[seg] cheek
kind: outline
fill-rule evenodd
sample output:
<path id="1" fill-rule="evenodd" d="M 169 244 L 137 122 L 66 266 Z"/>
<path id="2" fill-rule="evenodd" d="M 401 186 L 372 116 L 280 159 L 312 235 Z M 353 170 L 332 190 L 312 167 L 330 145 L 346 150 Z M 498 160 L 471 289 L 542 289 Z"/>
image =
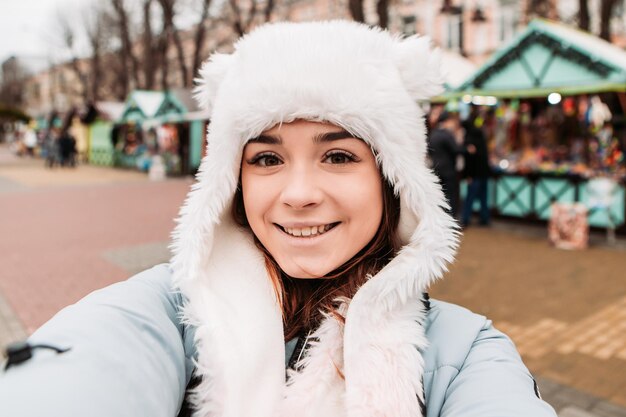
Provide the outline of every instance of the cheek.
<path id="1" fill-rule="evenodd" d="M 246 217 L 253 230 L 258 226 L 259 222 L 263 217 L 264 208 L 266 204 L 266 193 L 263 192 L 264 188 L 259 182 L 258 178 L 248 174 L 245 169 L 242 169 L 242 175 L 241 182 L 243 199 Z"/>
<path id="2" fill-rule="evenodd" d="M 275 209 L 278 194 L 281 187 L 275 179 L 266 176 L 248 175 L 242 169 L 242 177 L 241 181 L 243 202 L 245 210 L 245 215 L 249 225 L 254 235 L 264 244 L 268 243 L 266 240 L 273 226 L 267 223 L 269 216 Z"/>
<path id="3" fill-rule="evenodd" d="M 372 181 L 378 181 L 378 183 L 374 183 L 370 182 L 368 186 L 363 188 L 363 197 L 361 200 L 362 203 L 360 208 L 365 230 L 366 230 L 370 238 L 374 236 L 380 225 L 383 211 L 382 184 L 380 184 L 380 180 L 378 177 Z"/>
<path id="4" fill-rule="evenodd" d="M 342 183 L 341 189 L 337 189 L 335 194 L 353 223 L 364 237 L 373 237 L 380 224 L 383 210 L 382 185 L 378 171 L 373 174 L 359 177 L 359 180 L 353 180 Z"/>

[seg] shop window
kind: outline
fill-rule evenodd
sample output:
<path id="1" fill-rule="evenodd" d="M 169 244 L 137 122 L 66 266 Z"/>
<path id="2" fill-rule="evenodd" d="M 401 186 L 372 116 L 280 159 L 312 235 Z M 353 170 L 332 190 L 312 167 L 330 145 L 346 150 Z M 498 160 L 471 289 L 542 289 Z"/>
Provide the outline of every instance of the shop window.
<path id="1" fill-rule="evenodd" d="M 499 43 L 505 43 L 512 39 L 515 34 L 515 31 L 518 23 L 518 19 L 516 11 L 514 5 L 503 5 L 500 11 L 499 30 Z"/>
<path id="2" fill-rule="evenodd" d="M 484 24 L 475 24 L 473 34 L 474 40 L 473 38 L 474 48 L 474 53 L 477 55 L 481 55 L 485 53 L 487 49 L 487 45 L 486 43 L 487 39 L 485 35 L 486 35 L 486 29 Z"/>
<path id="3" fill-rule="evenodd" d="M 626 3 L 622 2 L 617 2 L 614 7 L 613 12 L 612 23 L 612 27 L 613 33 L 620 35 L 626 35 Z"/>
<path id="4" fill-rule="evenodd" d="M 403 16 L 402 19 L 402 30 L 404 34 L 408 35 L 412 35 L 416 33 L 416 17 L 414 16 Z"/>
<path id="5" fill-rule="evenodd" d="M 457 51 L 461 51 L 461 24 L 462 24 L 460 15 L 450 15 L 447 17 L 446 32 L 446 47 L 450 50 Z"/>

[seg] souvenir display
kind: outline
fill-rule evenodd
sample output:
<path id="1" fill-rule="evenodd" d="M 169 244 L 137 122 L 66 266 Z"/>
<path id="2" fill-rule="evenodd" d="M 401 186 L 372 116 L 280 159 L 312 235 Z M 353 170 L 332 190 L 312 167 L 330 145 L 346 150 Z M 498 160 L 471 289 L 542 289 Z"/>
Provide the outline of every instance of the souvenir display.
<path id="1" fill-rule="evenodd" d="M 564 97 L 554 93 L 557 97 L 544 97 L 509 99 L 501 98 L 492 106 L 475 106 L 471 112 L 475 119 L 474 124 L 482 130 L 487 141 L 490 165 L 492 172 L 488 188 L 489 207 L 493 215 L 547 221 L 551 218 L 551 204 L 556 203 L 582 203 L 588 210 L 587 219 L 589 226 L 614 229 L 619 233 L 626 233 L 626 162 L 625 158 L 626 146 L 626 93 L 605 93 L 601 95 L 583 95 Z M 611 203 L 603 206 L 601 210 L 595 208 L 587 185 L 597 178 L 606 178 L 616 185 Z"/>
<path id="2" fill-rule="evenodd" d="M 494 111 L 487 109 L 484 113 L 493 112 L 496 126 L 493 137 L 488 135 L 491 153 L 491 162 L 496 171 L 521 174 L 540 173 L 556 175 L 573 175 L 585 178 L 591 178 L 601 175 L 608 175 L 618 181 L 626 179 L 626 165 L 624 155 L 624 145 L 626 141 L 626 132 L 624 128 L 624 116 L 612 113 L 608 105 L 597 96 L 588 97 L 584 95 L 573 97 L 566 97 L 561 103 L 554 105 L 547 104 L 545 99 L 529 99 L 520 101 L 502 100 Z"/>

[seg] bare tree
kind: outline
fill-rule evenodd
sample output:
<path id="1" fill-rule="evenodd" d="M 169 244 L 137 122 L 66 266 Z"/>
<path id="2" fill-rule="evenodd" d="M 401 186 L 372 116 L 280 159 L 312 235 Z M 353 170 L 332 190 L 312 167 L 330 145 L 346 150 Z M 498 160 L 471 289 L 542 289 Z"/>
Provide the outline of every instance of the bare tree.
<path id="1" fill-rule="evenodd" d="M 389 10 L 392 0 L 376 0 L 376 11 L 378 19 L 377 25 L 383 28 L 387 28 L 389 23 Z M 364 9 L 364 0 L 349 0 L 348 5 L 350 14 L 355 21 L 363 23 L 367 23 L 365 18 Z M 444 3 L 449 2 L 451 0 L 444 0 Z"/>
<path id="2" fill-rule="evenodd" d="M 452 1 L 450 0 L 443 0 L 441 10 L 439 10 L 443 13 L 448 13 L 453 7 Z"/>
<path id="3" fill-rule="evenodd" d="M 193 57 L 192 66 L 192 70 L 194 73 L 199 69 L 201 62 L 201 54 L 204 47 L 204 43 L 206 35 L 207 23 L 209 15 L 209 9 L 211 4 L 211 0 L 202 0 L 202 7 L 201 9 L 199 23 L 197 24 L 194 38 L 195 42 L 195 47 Z"/>
<path id="4" fill-rule="evenodd" d="M 349 0 L 349 3 L 348 3 L 350 14 L 354 20 L 358 22 L 365 23 L 365 17 L 364 13 L 363 0 Z"/>
<path id="5" fill-rule="evenodd" d="M 613 10 L 616 4 L 616 0 L 601 0 L 600 9 L 600 32 L 599 37 L 610 42 L 611 40 L 611 21 L 613 13 Z"/>
<path id="6" fill-rule="evenodd" d="M 116 15 L 121 45 L 121 49 L 120 53 L 124 74 L 120 74 L 123 83 L 123 87 L 127 94 L 130 89 L 132 80 L 135 86 L 139 85 L 139 63 L 137 58 L 134 53 L 131 33 L 130 28 L 130 15 L 128 11 L 124 0 L 111 0 L 111 4 Z M 129 71 L 132 78 L 128 76 Z"/>
<path id="7" fill-rule="evenodd" d="M 270 20 L 275 6 L 275 2 L 271 0 L 250 0 L 246 1 L 236 0 L 229 0 L 229 2 L 232 14 L 232 26 L 234 30 L 240 37 L 249 31 L 255 23 L 259 20 L 266 22 Z"/>
<path id="8" fill-rule="evenodd" d="M 89 100 L 94 102 L 100 100 L 100 89 L 103 79 L 102 75 L 103 71 L 103 56 L 106 52 L 107 40 L 109 37 L 106 30 L 108 17 L 103 7 L 99 7 L 90 14 L 86 14 L 83 18 L 83 22 L 85 22 L 85 30 L 91 51 L 91 69 L 89 79 L 90 85 L 90 89 L 87 96 Z"/>
<path id="9" fill-rule="evenodd" d="M 256 12 L 256 8 L 257 2 L 254 0 L 250 1 L 251 6 L 246 20 L 243 14 L 241 6 L 241 2 L 238 0 L 229 0 L 229 4 L 230 4 L 233 15 L 233 27 L 236 33 L 240 36 L 244 35 L 247 32 Z"/>
<path id="10" fill-rule="evenodd" d="M 389 0 L 378 0 L 376 6 L 377 13 L 378 17 L 378 25 L 382 28 L 387 28 L 389 19 Z"/>
<path id="11" fill-rule="evenodd" d="M 161 80 L 160 85 L 161 89 L 166 90 L 169 88 L 169 64 L 167 54 L 169 47 L 169 36 L 164 30 L 158 40 L 158 55 L 159 65 Z"/>
<path id="12" fill-rule="evenodd" d="M 581 30 L 589 31 L 590 25 L 590 20 L 588 4 L 587 0 L 579 0 L 578 25 Z"/>
<path id="13" fill-rule="evenodd" d="M 269 22 L 271 19 L 271 17 L 275 4 L 274 0 L 267 0 L 265 10 L 264 16 L 264 20 L 265 22 Z"/>
<path id="14" fill-rule="evenodd" d="M 556 6 L 553 1 L 549 0 L 530 0 L 527 2 L 526 15 L 527 19 L 530 20 L 535 17 L 546 18 L 556 18 Z"/>
<path id="15" fill-rule="evenodd" d="M 185 60 L 185 56 L 183 47 L 179 32 L 176 28 L 174 23 L 175 11 L 175 6 L 176 0 L 158 0 L 163 12 L 163 29 L 164 36 L 167 36 L 167 42 L 169 45 L 169 39 L 173 40 L 176 50 L 179 69 L 181 75 L 182 83 L 185 86 L 189 85 L 189 74 Z"/>
<path id="16" fill-rule="evenodd" d="M 160 85 L 161 89 L 165 90 L 169 89 L 169 73 L 170 67 L 168 58 L 168 54 L 170 43 L 172 36 L 170 32 L 174 28 L 167 23 L 166 19 L 163 17 L 163 26 L 157 41 L 156 56 L 157 57 L 161 76 Z"/>
<path id="17" fill-rule="evenodd" d="M 124 76 L 122 73 L 126 71 L 124 63 L 121 58 L 121 57 L 117 50 L 115 53 L 109 53 L 103 61 L 105 61 L 107 70 L 103 72 L 102 76 L 103 80 L 102 84 L 108 91 L 107 96 L 119 101 L 125 101 L 128 96 L 128 85 L 124 83 L 124 78 L 128 75 Z"/>
<path id="18" fill-rule="evenodd" d="M 96 91 L 95 100 L 112 99 L 122 101 L 126 99 L 131 88 L 140 86 L 137 84 L 131 85 L 134 81 L 130 75 L 129 60 L 122 47 L 121 31 L 119 27 L 119 17 L 109 2 L 101 3 L 96 7 L 98 11 L 92 19 L 91 30 L 95 36 L 99 31 L 101 36 L 99 43 L 96 39 L 89 41 L 92 50 L 100 49 L 99 57 L 92 56 L 92 68 L 100 67 L 97 77 L 100 81 L 94 81 L 97 85 L 91 85 L 92 90 Z M 99 30 L 95 23 L 100 26 Z"/>
<path id="19" fill-rule="evenodd" d="M 15 108 L 20 108 L 24 103 L 24 87 L 25 81 L 28 75 L 27 71 L 23 67 L 17 57 L 12 57 L 3 62 L 2 67 L 2 81 L 0 84 L 0 102 L 5 106 L 9 106 Z"/>
<path id="20" fill-rule="evenodd" d="M 68 15 L 59 12 L 57 16 L 59 26 L 61 30 L 61 35 L 63 44 L 70 56 L 69 63 L 79 82 L 79 87 L 78 93 L 86 102 L 89 98 L 90 91 L 89 86 L 89 81 L 86 73 L 81 67 L 79 58 L 76 49 L 76 39 L 78 34 L 76 28 L 70 24 Z"/>
<path id="21" fill-rule="evenodd" d="M 143 17 L 142 50 L 143 50 L 142 61 L 143 83 L 142 87 L 148 89 L 154 89 L 156 82 L 156 75 L 159 64 L 159 53 L 158 55 L 159 42 L 153 32 L 152 25 L 152 8 L 154 1 L 152 0 L 144 0 L 142 5 Z"/>

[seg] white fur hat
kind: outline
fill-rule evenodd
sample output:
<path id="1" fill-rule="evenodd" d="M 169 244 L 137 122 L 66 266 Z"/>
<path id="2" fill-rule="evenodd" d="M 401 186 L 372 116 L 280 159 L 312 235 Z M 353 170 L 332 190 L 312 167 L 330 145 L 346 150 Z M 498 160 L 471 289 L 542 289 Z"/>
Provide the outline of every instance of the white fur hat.
<path id="1" fill-rule="evenodd" d="M 184 313 L 187 320 L 197 327 L 198 371 L 204 378 L 194 397 L 199 416 L 367 416 L 390 415 L 397 417 L 420 415 L 422 360 L 419 351 L 427 345 L 422 328 L 414 323 L 425 318 L 420 303 L 416 302 L 432 281 L 441 276 L 454 255 L 458 240 L 455 222 L 445 213 L 446 203 L 436 178 L 425 163 L 426 143 L 423 114 L 416 102 L 441 92 L 439 57 L 430 47 L 428 39 L 414 36 L 404 39 L 365 25 L 344 21 L 306 23 L 280 23 L 261 26 L 238 41 L 233 54 L 215 54 L 201 67 L 197 98 L 211 112 L 207 155 L 202 161 L 197 180 L 183 207 L 174 236 L 172 265 L 175 287 L 188 299 Z M 367 142 L 375 152 L 383 174 L 401 199 L 400 233 L 405 246 L 385 268 L 363 285 L 345 309 L 345 327 L 341 328 L 329 318 L 316 333 L 318 341 L 304 361 L 302 375 L 294 375 L 285 389 L 284 350 L 281 313 L 264 266 L 263 257 L 253 243 L 251 234 L 238 228 L 230 217 L 230 207 L 236 190 L 243 147 L 248 140 L 279 123 L 300 119 L 333 122 Z M 337 378 L 337 366 L 343 370 L 345 382 Z"/>

